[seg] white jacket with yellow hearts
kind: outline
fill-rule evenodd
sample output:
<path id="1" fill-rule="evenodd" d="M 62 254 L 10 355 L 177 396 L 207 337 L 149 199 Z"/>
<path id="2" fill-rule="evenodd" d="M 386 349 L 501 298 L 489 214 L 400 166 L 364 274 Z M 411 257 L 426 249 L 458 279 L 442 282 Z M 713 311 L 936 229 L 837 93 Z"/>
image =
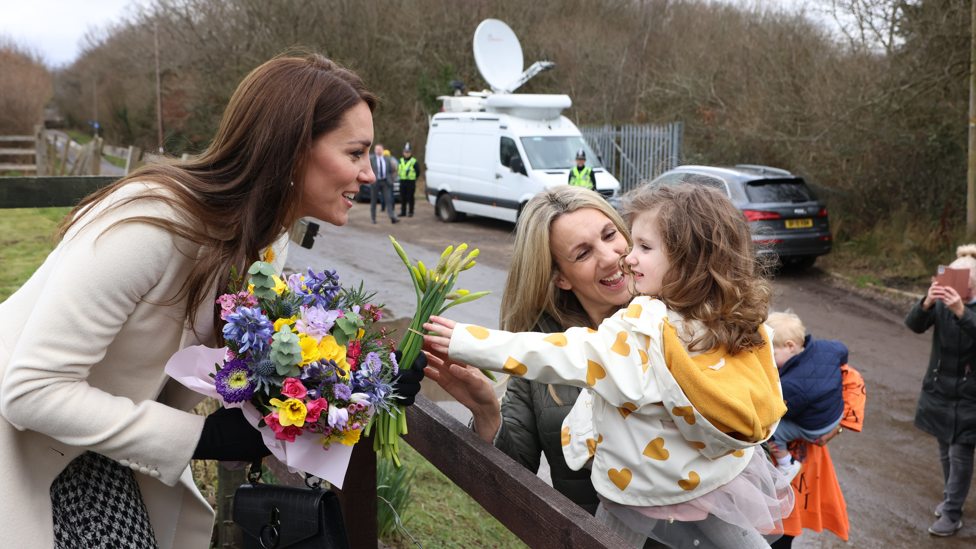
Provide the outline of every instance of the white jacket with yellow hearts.
<path id="1" fill-rule="evenodd" d="M 721 348 L 702 353 L 689 353 L 685 347 L 697 334 L 659 300 L 641 296 L 606 320 L 595 330 L 574 327 L 561 334 L 513 333 L 457 324 L 448 349 L 451 357 L 477 367 L 508 373 L 545 383 L 577 385 L 586 388 L 563 423 L 562 442 L 567 464 L 578 471 L 592 458 L 592 482 L 598 493 L 617 503 L 638 506 L 659 506 L 685 502 L 710 492 L 736 477 L 748 464 L 757 445 L 769 438 L 785 410 L 770 342 L 772 332 L 767 326 L 760 330 L 766 345 L 732 355 Z"/>

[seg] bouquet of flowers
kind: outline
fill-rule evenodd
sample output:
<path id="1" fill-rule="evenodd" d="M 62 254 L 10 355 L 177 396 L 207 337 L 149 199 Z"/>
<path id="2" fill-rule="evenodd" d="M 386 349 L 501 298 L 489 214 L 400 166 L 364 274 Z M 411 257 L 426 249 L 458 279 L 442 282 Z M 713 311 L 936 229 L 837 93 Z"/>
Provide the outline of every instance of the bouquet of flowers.
<path id="1" fill-rule="evenodd" d="M 392 381 L 398 370 L 394 344 L 384 328 L 376 332 L 371 326 L 382 318 L 381 306 L 369 303 L 375 294 L 367 294 L 362 288 L 341 288 L 336 271 L 309 272 L 280 278 L 270 263 L 261 260 L 249 267 L 247 283 L 232 267 L 228 292 L 219 298 L 225 348 L 220 350 L 196 349 L 204 358 L 195 360 L 198 365 L 209 359 L 211 386 L 201 382 L 200 368 L 187 367 L 188 360 L 171 360 L 166 372 L 189 387 L 218 398 L 228 407 L 242 406 L 246 417 L 264 434 L 265 444 L 283 462 L 341 485 L 348 459 L 341 464 L 341 471 L 322 472 L 322 451 L 354 445 L 375 412 L 393 413 L 396 398 Z M 223 354 L 214 362 L 214 350 Z"/>
<path id="2" fill-rule="evenodd" d="M 433 269 L 428 269 L 420 260 L 416 265 L 412 265 L 406 253 L 391 235 L 391 241 L 397 253 L 408 269 L 417 296 L 417 310 L 407 331 L 400 343 L 401 359 L 410 365 L 422 351 L 423 339 L 422 324 L 428 321 L 431 315 L 440 315 L 450 307 L 475 300 L 492 292 L 486 291 L 471 293 L 466 290 L 454 290 L 459 274 L 475 265 L 479 249 L 466 254 L 467 244 L 462 244 L 455 248 L 449 245 L 442 254 L 438 263 Z M 402 407 L 396 406 L 391 409 L 384 409 L 373 417 L 367 427 L 366 435 L 375 427 L 374 447 L 382 457 L 393 460 L 396 465 L 400 466 L 398 455 L 398 439 L 400 434 L 407 434 L 407 426 Z M 490 371 L 481 371 L 494 382 L 496 378 Z M 445 301 L 452 302 L 445 305 Z"/>

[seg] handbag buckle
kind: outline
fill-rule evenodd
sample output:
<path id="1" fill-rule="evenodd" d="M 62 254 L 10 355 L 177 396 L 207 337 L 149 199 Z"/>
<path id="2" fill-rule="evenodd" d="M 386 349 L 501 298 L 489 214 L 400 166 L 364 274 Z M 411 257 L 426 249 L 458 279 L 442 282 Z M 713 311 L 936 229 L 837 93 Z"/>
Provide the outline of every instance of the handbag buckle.
<path id="1" fill-rule="evenodd" d="M 262 547 L 266 549 L 276 549 L 280 541 L 280 535 L 279 528 L 280 524 L 278 507 L 271 507 L 269 522 L 263 526 L 260 532 L 259 539 Z"/>

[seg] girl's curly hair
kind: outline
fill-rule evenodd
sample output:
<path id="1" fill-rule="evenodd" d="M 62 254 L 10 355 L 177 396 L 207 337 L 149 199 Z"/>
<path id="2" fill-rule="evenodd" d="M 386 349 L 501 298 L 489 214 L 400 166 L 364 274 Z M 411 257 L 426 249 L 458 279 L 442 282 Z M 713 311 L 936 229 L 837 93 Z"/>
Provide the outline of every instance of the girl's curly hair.
<path id="1" fill-rule="evenodd" d="M 683 184 L 654 189 L 644 185 L 625 196 L 624 217 L 631 229 L 637 219 L 646 215 L 653 215 L 664 244 L 670 266 L 664 277 L 660 298 L 671 309 L 688 318 L 704 323 L 706 333 L 692 342 L 688 349 L 695 351 L 706 351 L 723 345 L 732 353 L 751 348 L 761 347 L 764 343 L 757 330 L 768 316 L 771 291 L 755 253 L 750 231 L 743 215 L 722 192 L 716 189 L 699 185 Z M 629 272 L 628 266 L 622 262 L 625 271 Z"/>

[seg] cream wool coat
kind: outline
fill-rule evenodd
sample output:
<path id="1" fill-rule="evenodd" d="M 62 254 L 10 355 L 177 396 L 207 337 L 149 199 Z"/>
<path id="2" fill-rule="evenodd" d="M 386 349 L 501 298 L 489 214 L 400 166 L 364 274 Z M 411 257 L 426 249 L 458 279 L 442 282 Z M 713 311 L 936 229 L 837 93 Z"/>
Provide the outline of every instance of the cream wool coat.
<path id="1" fill-rule="evenodd" d="M 53 548 L 53 527 L 49 489 L 53 481 L 72 459 L 89 449 L 134 468 L 160 549 L 207 549 L 215 515 L 195 486 L 188 466 L 203 427 L 204 417 L 185 413 L 204 398 L 169 379 L 163 372 L 168 359 L 179 349 L 200 343 L 213 346 L 213 305 L 207 302 L 195 314 L 198 333 L 211 335 L 202 341 L 184 325 L 181 307 L 160 305 L 176 294 L 197 259 L 199 249 L 175 240 L 168 232 L 144 223 L 127 223 L 108 229 L 113 222 L 132 216 L 176 217 L 169 207 L 144 201 L 119 208 L 83 229 L 73 228 L 25 285 L 0 305 L 0 415 L 0 526 L 4 547 Z M 149 185 L 129 184 L 107 200 L 151 191 Z M 277 241 L 275 268 L 283 266 L 287 239 Z"/>
<path id="2" fill-rule="evenodd" d="M 748 464 L 757 445 L 769 438 L 753 442 L 737 440 L 710 424 L 693 405 L 669 371 L 663 352 L 662 327 L 670 312 L 660 300 L 638 296 L 631 305 L 606 319 L 597 331 L 574 327 L 562 334 L 512 333 L 459 324 L 455 327 L 449 349 L 450 356 L 474 366 L 524 377 L 543 383 L 576 385 L 585 389 L 563 423 L 562 442 L 567 464 L 577 471 L 593 458 L 591 480 L 598 493 L 616 503 L 635 506 L 657 506 L 683 503 L 714 490 L 736 477 Z M 766 327 L 769 340 L 759 352 L 771 353 L 772 330 Z M 680 316 L 672 312 L 671 325 L 681 326 Z M 774 433 L 778 420 L 768 432 Z"/>

